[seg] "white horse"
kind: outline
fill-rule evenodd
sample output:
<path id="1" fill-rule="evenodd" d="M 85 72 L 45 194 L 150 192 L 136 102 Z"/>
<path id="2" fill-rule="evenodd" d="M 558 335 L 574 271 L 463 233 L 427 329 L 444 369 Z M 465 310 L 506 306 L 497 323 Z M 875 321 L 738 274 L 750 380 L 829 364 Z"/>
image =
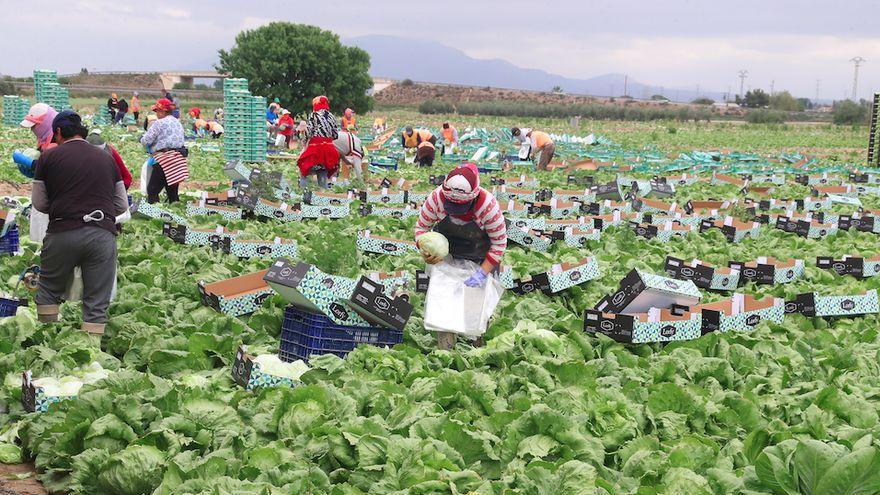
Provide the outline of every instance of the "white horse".
<path id="1" fill-rule="evenodd" d="M 359 138 L 353 133 L 345 131 L 338 131 L 338 137 L 333 142 L 339 154 L 341 160 L 343 161 L 354 170 L 355 177 L 362 180 L 364 177 L 362 166 L 363 152 L 362 144 Z"/>

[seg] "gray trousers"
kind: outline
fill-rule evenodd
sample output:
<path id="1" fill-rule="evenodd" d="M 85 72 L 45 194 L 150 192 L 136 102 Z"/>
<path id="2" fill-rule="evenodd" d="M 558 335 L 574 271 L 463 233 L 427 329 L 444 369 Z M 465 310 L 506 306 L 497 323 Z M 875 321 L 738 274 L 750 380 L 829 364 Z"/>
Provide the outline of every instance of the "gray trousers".
<path id="1" fill-rule="evenodd" d="M 78 229 L 57 233 L 48 233 L 44 240 L 41 253 L 41 272 L 36 300 L 38 306 L 59 305 L 70 281 L 75 267 L 80 266 L 82 271 L 83 293 L 82 292 L 83 322 L 101 324 L 106 323 L 111 294 L 116 273 L 117 252 L 116 235 L 100 227 L 85 226 Z"/>

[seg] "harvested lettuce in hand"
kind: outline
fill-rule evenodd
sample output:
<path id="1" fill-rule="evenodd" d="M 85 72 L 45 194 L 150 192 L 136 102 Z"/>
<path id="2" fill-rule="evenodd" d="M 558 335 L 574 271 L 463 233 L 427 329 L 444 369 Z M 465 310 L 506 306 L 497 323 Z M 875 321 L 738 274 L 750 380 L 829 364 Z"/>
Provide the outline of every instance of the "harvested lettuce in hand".
<path id="1" fill-rule="evenodd" d="M 418 237 L 418 243 L 421 253 L 424 254 L 440 258 L 445 258 L 449 252 L 449 243 L 445 236 L 437 232 L 428 232 Z"/>

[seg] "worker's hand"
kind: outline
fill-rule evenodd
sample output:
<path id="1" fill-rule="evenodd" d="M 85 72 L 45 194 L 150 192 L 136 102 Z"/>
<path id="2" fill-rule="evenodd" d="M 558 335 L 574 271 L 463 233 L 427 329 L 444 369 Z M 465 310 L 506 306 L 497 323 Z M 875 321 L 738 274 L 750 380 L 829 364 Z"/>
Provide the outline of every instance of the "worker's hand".
<path id="1" fill-rule="evenodd" d="M 480 267 L 464 282 L 466 286 L 470 287 L 475 288 L 483 287 L 487 279 L 487 275 L 485 271 Z"/>
<path id="2" fill-rule="evenodd" d="M 437 264 L 443 261 L 443 258 L 431 255 L 425 252 L 421 253 L 424 261 L 428 264 L 433 265 Z"/>

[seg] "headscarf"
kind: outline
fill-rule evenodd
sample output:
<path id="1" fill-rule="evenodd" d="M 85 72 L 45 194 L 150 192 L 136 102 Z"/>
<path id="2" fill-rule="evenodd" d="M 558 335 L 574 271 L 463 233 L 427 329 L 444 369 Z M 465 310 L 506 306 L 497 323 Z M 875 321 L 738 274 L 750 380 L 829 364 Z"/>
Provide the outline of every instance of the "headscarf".
<path id="1" fill-rule="evenodd" d="M 353 110 L 350 108 L 346 108 L 344 111 L 344 113 L 345 117 L 350 118 L 351 118 L 353 114 Z"/>
<path id="2" fill-rule="evenodd" d="M 443 199 L 453 203 L 467 203 L 473 201 L 479 193 L 480 186 L 478 168 L 472 163 L 467 163 L 452 170 L 447 176 L 442 186 L 442 193 Z"/>
<path id="3" fill-rule="evenodd" d="M 326 96 L 321 95 L 316 97 L 312 100 L 313 108 L 313 112 L 317 112 L 320 110 L 329 110 L 329 102 Z"/>
<path id="4" fill-rule="evenodd" d="M 54 131 L 52 128 L 52 122 L 58 113 L 53 107 L 49 106 L 45 114 L 37 118 L 25 117 L 30 121 L 36 123 L 31 129 L 38 141 L 38 147 L 42 148 L 51 143 L 54 135 Z"/>

